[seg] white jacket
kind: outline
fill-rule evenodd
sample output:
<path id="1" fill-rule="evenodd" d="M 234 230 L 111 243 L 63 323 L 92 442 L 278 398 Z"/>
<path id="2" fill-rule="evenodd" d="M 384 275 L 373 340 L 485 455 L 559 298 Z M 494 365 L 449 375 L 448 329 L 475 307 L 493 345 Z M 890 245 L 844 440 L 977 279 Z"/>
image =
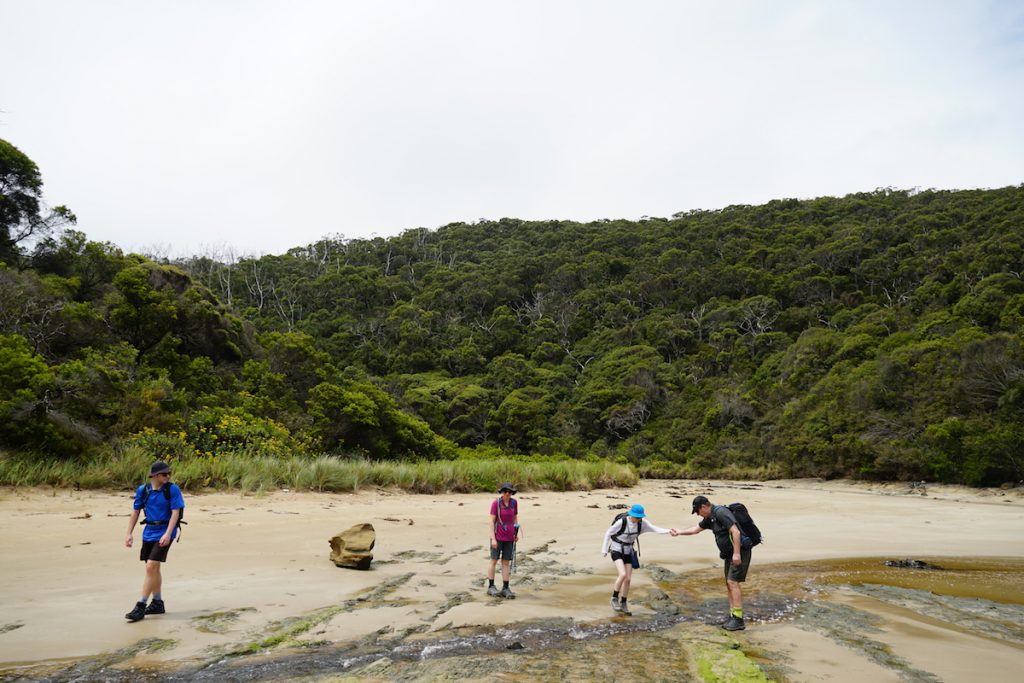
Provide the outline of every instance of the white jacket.
<path id="1" fill-rule="evenodd" d="M 612 536 L 617 534 L 622 525 L 621 520 L 617 520 L 609 527 L 604 536 L 601 553 L 605 554 L 610 550 L 626 555 L 632 554 L 634 544 L 639 535 L 643 533 L 650 533 L 667 534 L 671 530 L 654 526 L 645 519 L 641 519 L 637 524 L 637 518 L 626 516 L 626 530 L 619 536 L 621 542 L 613 540 Z"/>

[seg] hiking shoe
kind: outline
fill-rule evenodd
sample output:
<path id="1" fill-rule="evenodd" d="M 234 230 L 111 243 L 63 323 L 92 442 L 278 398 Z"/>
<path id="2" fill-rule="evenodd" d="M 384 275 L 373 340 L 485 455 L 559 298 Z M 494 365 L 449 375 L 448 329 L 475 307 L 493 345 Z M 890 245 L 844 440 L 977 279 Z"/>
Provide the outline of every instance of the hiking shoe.
<path id="1" fill-rule="evenodd" d="M 744 618 L 740 617 L 731 616 L 729 620 L 722 625 L 722 628 L 726 630 L 732 631 L 745 630 Z"/>
<path id="2" fill-rule="evenodd" d="M 628 608 L 626 601 L 621 601 L 620 604 L 619 611 L 625 616 L 632 616 L 632 612 Z"/>
<path id="3" fill-rule="evenodd" d="M 510 588 L 506 587 L 499 592 L 500 597 L 508 599 L 515 599 L 516 595 L 512 592 Z"/>
<path id="4" fill-rule="evenodd" d="M 163 614 L 166 612 L 163 600 L 153 599 L 145 610 L 145 615 L 154 615 Z"/>
<path id="5" fill-rule="evenodd" d="M 129 612 L 124 615 L 126 619 L 131 622 L 135 622 L 141 620 L 145 617 L 147 607 L 146 603 L 141 601 L 136 603 L 134 608 Z"/>
<path id="6" fill-rule="evenodd" d="M 611 606 L 613 610 L 617 612 L 621 611 L 621 604 L 619 598 L 613 596 L 610 601 Z"/>
<path id="7" fill-rule="evenodd" d="M 499 590 L 493 585 L 489 585 L 487 589 L 487 595 L 495 597 L 499 596 Z"/>

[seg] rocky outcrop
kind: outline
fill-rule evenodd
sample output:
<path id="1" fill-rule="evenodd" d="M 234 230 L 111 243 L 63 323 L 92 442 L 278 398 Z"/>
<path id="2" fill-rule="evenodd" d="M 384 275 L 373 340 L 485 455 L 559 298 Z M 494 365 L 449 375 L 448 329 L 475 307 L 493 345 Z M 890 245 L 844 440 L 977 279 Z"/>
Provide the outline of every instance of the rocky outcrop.
<path id="1" fill-rule="evenodd" d="M 371 552 L 375 544 L 375 531 L 373 525 L 368 523 L 361 523 L 353 526 L 333 536 L 329 541 L 331 549 L 330 559 L 336 566 L 364 570 L 369 569 L 373 556 Z"/>
<path id="2" fill-rule="evenodd" d="M 885 566 L 899 568 L 937 570 L 941 569 L 941 567 L 921 560 L 913 559 L 903 559 L 899 560 L 887 560 L 884 562 Z"/>

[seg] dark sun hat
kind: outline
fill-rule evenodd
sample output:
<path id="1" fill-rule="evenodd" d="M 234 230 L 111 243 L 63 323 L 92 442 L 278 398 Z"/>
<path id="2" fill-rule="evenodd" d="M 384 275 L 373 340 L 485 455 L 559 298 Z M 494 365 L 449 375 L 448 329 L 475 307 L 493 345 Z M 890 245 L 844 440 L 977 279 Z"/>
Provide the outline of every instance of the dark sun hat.
<path id="1" fill-rule="evenodd" d="M 498 492 L 501 493 L 507 490 L 508 491 L 514 494 L 517 493 L 517 489 L 509 482 L 505 482 L 499 487 Z"/>
<path id="2" fill-rule="evenodd" d="M 165 462 L 161 461 L 157 461 L 152 464 L 150 470 L 150 477 L 152 477 L 162 473 L 171 473 L 171 467 Z"/>

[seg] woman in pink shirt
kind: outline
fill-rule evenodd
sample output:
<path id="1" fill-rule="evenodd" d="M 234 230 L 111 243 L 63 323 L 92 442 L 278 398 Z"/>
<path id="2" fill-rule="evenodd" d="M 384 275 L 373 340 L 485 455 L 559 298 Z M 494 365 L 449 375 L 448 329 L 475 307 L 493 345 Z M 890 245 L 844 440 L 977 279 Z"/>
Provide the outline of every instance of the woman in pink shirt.
<path id="1" fill-rule="evenodd" d="M 512 496 L 517 491 L 512 484 L 505 482 L 499 488 L 499 497 L 492 502 L 490 510 L 491 527 L 490 542 L 490 561 L 488 571 L 488 595 L 514 599 L 515 595 L 509 587 L 510 571 L 510 564 L 514 554 L 519 529 L 518 518 L 518 503 Z M 498 559 L 502 561 L 503 588 L 499 592 L 494 583 L 496 566 Z"/>

